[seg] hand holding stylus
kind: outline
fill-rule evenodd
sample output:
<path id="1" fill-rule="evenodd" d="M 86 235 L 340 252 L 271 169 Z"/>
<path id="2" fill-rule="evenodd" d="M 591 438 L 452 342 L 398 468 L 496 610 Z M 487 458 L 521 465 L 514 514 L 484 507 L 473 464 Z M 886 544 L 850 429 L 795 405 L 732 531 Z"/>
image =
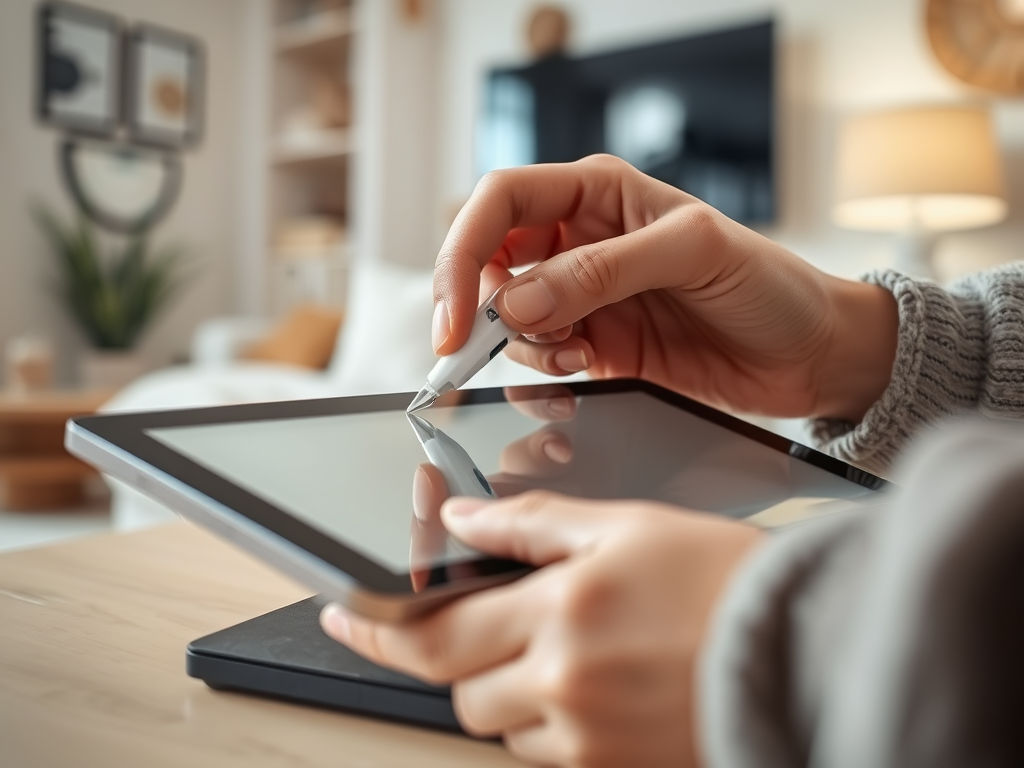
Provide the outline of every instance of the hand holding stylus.
<path id="1" fill-rule="evenodd" d="M 426 382 L 408 407 L 407 412 L 411 413 L 429 407 L 438 397 L 446 392 L 460 388 L 518 336 L 502 319 L 495 305 L 495 294 L 491 296 L 478 307 L 468 337 L 460 348 L 453 353 L 441 357 L 427 376 Z"/>
<path id="2" fill-rule="evenodd" d="M 639 377 L 728 410 L 777 416 L 836 416 L 856 422 L 887 386 L 896 349 L 897 309 L 891 294 L 883 288 L 828 276 L 780 246 L 734 222 L 692 196 L 646 176 L 615 157 L 596 156 L 571 164 L 529 166 L 495 172 L 484 177 L 456 220 L 437 259 L 434 283 L 434 346 L 437 353 L 450 356 L 465 344 L 480 299 L 497 290 L 495 305 L 505 324 L 523 336 L 507 345 L 508 356 L 548 374 L 567 374 L 587 369 L 594 378 Z M 536 265 L 514 277 L 508 269 Z"/>

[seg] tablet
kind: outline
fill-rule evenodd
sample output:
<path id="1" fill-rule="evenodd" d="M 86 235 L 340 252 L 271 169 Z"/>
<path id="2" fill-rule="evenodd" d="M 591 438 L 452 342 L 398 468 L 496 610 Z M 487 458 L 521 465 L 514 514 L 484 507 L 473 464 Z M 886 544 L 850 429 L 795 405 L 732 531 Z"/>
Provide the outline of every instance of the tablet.
<path id="1" fill-rule="evenodd" d="M 301 580 L 329 598 L 371 617 L 396 621 L 417 615 L 455 596 L 525 575 L 530 566 L 478 553 L 445 533 L 438 512 L 446 495 L 504 496 L 538 488 L 598 499 L 649 499 L 742 519 L 763 520 L 831 502 L 868 500 L 887 485 L 882 479 L 775 434 L 643 381 L 613 381 L 454 391 L 411 418 L 405 411 L 412 393 L 81 417 L 68 422 L 67 450 Z"/>

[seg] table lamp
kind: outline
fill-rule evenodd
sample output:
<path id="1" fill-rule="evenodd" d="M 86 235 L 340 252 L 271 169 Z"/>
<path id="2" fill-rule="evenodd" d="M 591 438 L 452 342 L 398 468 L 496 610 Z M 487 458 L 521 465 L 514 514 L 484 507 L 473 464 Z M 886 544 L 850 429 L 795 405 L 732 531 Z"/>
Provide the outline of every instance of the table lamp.
<path id="1" fill-rule="evenodd" d="M 968 106 L 935 106 L 882 111 L 855 116 L 844 124 L 839 141 L 836 202 L 832 216 L 837 224 L 848 228 L 901 233 L 901 269 L 920 277 L 935 276 L 931 257 L 936 233 L 987 226 L 1005 219 L 1007 208 L 998 151 L 989 114 L 983 108 Z"/>

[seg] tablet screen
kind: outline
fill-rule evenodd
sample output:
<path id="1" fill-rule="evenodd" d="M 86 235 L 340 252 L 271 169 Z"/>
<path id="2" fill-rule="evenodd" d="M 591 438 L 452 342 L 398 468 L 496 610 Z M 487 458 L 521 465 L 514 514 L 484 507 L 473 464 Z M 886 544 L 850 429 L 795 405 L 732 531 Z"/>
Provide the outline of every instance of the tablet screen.
<path id="1" fill-rule="evenodd" d="M 538 487 L 598 499 L 650 499 L 743 519 L 796 505 L 811 505 L 874 494 L 870 489 L 640 391 L 580 395 L 558 388 L 539 398 L 540 387 L 506 391 L 507 401 L 432 408 L 420 412 L 420 423 L 398 410 L 154 428 L 146 431 L 151 437 L 377 562 L 396 574 L 480 557 L 438 529 L 436 494 L 424 492 L 423 476 L 431 478 L 426 487 L 436 490 L 438 476 L 450 492 L 503 496 Z"/>

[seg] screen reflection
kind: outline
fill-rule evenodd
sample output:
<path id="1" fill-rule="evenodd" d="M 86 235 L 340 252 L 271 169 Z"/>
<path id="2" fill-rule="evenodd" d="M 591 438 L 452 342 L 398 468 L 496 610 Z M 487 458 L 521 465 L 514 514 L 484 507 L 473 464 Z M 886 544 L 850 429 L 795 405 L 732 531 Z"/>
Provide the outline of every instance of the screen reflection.
<path id="1" fill-rule="evenodd" d="M 439 507 L 449 495 L 506 496 L 537 488 L 592 499 L 644 499 L 741 518 L 772 516 L 785 522 L 827 501 L 875 495 L 869 489 L 639 391 L 615 391 L 577 396 L 564 386 L 506 388 L 502 401 L 462 402 L 465 393 L 457 392 L 411 419 L 402 411 L 374 411 L 161 428 L 148 431 L 157 440 L 399 575 L 431 567 L 451 570 L 479 555 L 447 535 L 440 523 Z"/>
<path id="2" fill-rule="evenodd" d="M 410 578 L 415 591 L 420 591 L 429 584 L 432 569 L 439 563 L 457 563 L 480 554 L 448 535 L 441 520 L 440 507 L 449 496 L 467 496 L 490 499 L 497 497 L 484 475 L 461 445 L 422 416 L 407 412 L 406 416 L 429 461 L 417 467 L 413 480 L 412 517 L 410 543 Z M 451 564 L 448 568 L 459 567 Z"/>
<path id="3" fill-rule="evenodd" d="M 696 510 L 720 513 L 768 525 L 787 524 L 818 513 L 848 508 L 848 500 L 874 495 L 869 490 L 680 411 L 640 394 L 579 398 L 564 386 L 547 386 L 540 397 L 536 387 L 505 388 L 506 403 L 540 426 L 500 447 L 499 470 L 485 477 L 465 447 L 428 420 L 429 410 L 408 417 L 430 463 L 419 465 L 413 483 L 413 532 L 410 561 L 413 572 L 442 564 L 463 561 L 475 552 L 447 535 L 440 518 L 440 508 L 446 498 L 459 495 L 487 498 L 505 497 L 533 489 L 545 489 L 579 497 L 659 500 Z"/>
<path id="4" fill-rule="evenodd" d="M 410 577 L 415 591 L 420 591 L 429 583 L 432 569 L 439 563 L 451 563 L 447 569 L 457 569 L 469 558 L 480 554 L 448 534 L 441 521 L 440 508 L 446 499 L 455 495 L 491 499 L 499 497 L 492 485 L 463 446 L 426 418 L 427 411 L 405 415 L 430 462 L 417 466 L 413 481 L 413 511 L 410 545 Z M 576 397 L 566 387 L 550 387 L 539 399 L 537 389 L 524 387 L 505 389 L 506 400 L 520 413 L 546 425 L 527 436 L 510 442 L 502 451 L 502 466 L 511 470 L 497 475 L 504 496 L 539 486 L 529 482 L 563 473 L 572 459 L 572 442 L 562 430 L 548 428 L 549 423 L 571 422 L 576 412 Z"/>

